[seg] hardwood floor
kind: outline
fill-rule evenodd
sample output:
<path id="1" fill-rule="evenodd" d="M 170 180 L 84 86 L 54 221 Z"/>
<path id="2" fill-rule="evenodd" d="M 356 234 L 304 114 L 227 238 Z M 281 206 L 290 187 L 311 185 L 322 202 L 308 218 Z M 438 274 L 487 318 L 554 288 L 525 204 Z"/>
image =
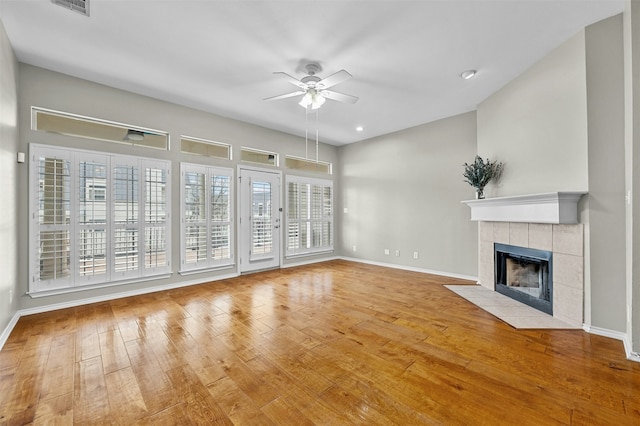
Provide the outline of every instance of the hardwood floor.
<path id="1" fill-rule="evenodd" d="M 622 342 L 578 331 L 542 330 L 518 331 L 444 288 L 443 284 L 471 284 L 460 280 L 343 261 L 333 261 L 309 266 L 255 274 L 217 282 L 24 317 L 20 319 L 0 354 L 0 424 L 234 424 L 257 425 L 417 424 L 513 425 L 594 424 L 611 425 L 640 424 L 640 364 L 625 360 Z"/>

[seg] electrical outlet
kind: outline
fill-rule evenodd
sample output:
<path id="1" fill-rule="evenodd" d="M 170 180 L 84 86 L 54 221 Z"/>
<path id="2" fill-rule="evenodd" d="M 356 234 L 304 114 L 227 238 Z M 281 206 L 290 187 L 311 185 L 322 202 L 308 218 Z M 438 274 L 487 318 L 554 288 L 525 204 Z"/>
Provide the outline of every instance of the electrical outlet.
<path id="1" fill-rule="evenodd" d="M 400 255 L 400 250 L 396 250 L 395 253 L 396 257 L 399 257 Z"/>
<path id="2" fill-rule="evenodd" d="M 346 207 L 345 206 L 343 210 L 344 214 L 347 214 L 348 212 L 348 208 Z"/>
<path id="3" fill-rule="evenodd" d="M 13 290 L 9 290 L 9 304 L 12 304 L 13 298 Z"/>
<path id="4" fill-rule="evenodd" d="M 389 255 L 390 254 L 390 250 L 388 249 L 384 249 L 384 253 L 385 255 Z"/>
<path id="5" fill-rule="evenodd" d="M 413 255 L 413 259 L 418 259 L 419 255 L 418 257 L 418 252 L 416 251 L 414 251 Z"/>
<path id="6" fill-rule="evenodd" d="M 356 252 L 356 247 L 357 249 L 356 245 L 353 245 L 352 248 L 353 252 Z"/>

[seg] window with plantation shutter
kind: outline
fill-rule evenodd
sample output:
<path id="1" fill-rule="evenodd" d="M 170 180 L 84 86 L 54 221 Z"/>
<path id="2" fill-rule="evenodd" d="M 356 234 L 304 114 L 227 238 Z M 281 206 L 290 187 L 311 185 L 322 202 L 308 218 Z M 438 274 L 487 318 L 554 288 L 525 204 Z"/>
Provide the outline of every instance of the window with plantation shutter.
<path id="1" fill-rule="evenodd" d="M 287 176 L 287 210 L 286 214 L 287 222 L 287 246 L 286 250 L 287 256 L 291 256 L 324 252 L 333 250 L 333 181 L 291 176 Z"/>
<path id="2" fill-rule="evenodd" d="M 233 169 L 213 167 L 201 165 L 181 163 L 181 272 L 201 270 L 233 265 L 232 236 L 232 221 L 231 200 L 233 176 Z"/>
<path id="3" fill-rule="evenodd" d="M 162 275 L 170 273 L 168 203 L 170 198 L 167 182 L 171 163 L 166 161 L 31 144 L 30 185 L 32 189 L 30 203 L 31 216 L 30 233 L 30 294 L 34 295 L 92 285 L 125 283 L 132 279 Z"/>

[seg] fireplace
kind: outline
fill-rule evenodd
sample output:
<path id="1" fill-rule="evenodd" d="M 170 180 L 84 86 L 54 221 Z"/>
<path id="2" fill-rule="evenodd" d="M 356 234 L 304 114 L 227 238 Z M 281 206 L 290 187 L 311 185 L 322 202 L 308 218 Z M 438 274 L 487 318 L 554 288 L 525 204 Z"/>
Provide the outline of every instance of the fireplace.
<path id="1" fill-rule="evenodd" d="M 500 293 L 526 304 L 548 314 L 553 315 L 552 252 L 548 251 L 504 244 L 494 243 L 495 258 L 495 290 Z"/>

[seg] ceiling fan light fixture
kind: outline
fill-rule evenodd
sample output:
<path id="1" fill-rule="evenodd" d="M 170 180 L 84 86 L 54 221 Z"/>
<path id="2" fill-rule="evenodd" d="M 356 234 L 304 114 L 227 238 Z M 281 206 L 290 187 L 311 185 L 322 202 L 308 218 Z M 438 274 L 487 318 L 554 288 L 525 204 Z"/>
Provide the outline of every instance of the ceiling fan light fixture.
<path id="1" fill-rule="evenodd" d="M 299 103 L 299 105 L 305 108 L 311 107 L 313 109 L 317 109 L 321 107 L 325 103 L 326 99 L 314 89 L 309 89 L 303 97 Z"/>
<path id="2" fill-rule="evenodd" d="M 472 78 L 477 74 L 477 70 L 475 70 L 471 69 L 473 70 L 468 70 L 461 73 L 460 76 L 462 79 L 467 80 L 471 79 Z"/>
<path id="3" fill-rule="evenodd" d="M 321 95 L 317 94 L 315 97 L 314 101 L 312 104 L 312 109 L 317 109 L 319 108 L 325 103 L 326 99 Z"/>

